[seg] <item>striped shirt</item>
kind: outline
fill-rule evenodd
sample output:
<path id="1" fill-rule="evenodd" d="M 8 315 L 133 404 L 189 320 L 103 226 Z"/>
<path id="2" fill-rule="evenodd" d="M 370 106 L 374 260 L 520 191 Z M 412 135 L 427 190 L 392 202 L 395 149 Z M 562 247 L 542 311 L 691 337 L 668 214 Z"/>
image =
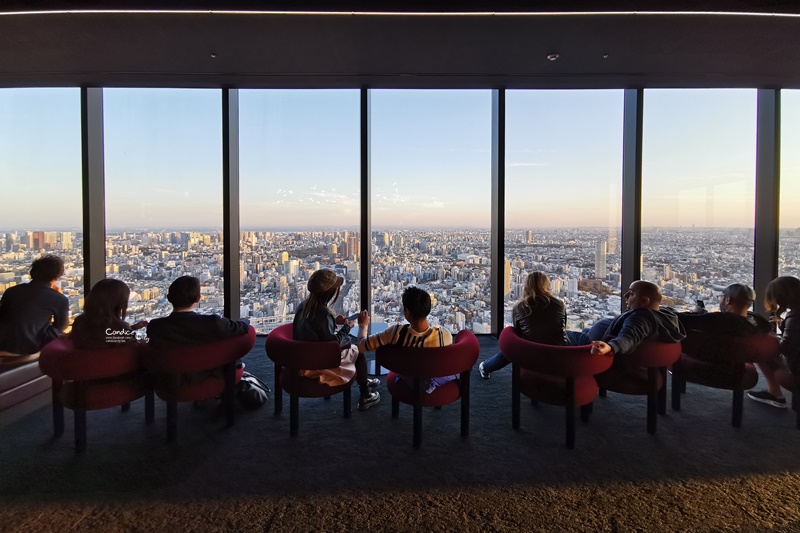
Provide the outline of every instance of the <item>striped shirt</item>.
<path id="1" fill-rule="evenodd" d="M 418 332 L 413 329 L 409 325 L 395 324 L 382 332 L 368 337 L 363 342 L 363 351 L 372 351 L 381 346 L 394 344 L 409 347 L 420 347 L 429 348 L 446 346 L 452 344 L 452 336 L 449 331 L 438 326 L 429 328 L 422 332 Z"/>

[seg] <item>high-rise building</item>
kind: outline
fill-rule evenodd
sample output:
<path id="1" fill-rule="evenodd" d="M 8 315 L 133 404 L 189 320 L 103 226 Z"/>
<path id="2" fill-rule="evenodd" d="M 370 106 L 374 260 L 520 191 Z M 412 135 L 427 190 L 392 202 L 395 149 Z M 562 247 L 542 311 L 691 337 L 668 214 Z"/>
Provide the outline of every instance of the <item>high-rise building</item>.
<path id="1" fill-rule="evenodd" d="M 596 243 L 595 254 L 595 278 L 603 280 L 607 274 L 607 268 L 606 264 L 607 254 L 607 241 L 599 241 Z"/>
<path id="2" fill-rule="evenodd" d="M 61 232 L 61 250 L 72 250 L 73 245 L 72 244 L 72 232 Z"/>
<path id="3" fill-rule="evenodd" d="M 36 232 L 31 232 L 31 248 L 35 250 L 40 250 L 44 248 L 44 232 L 38 231 L 34 231 Z"/>
<path id="4" fill-rule="evenodd" d="M 511 261 L 507 259 L 504 262 L 504 299 L 509 299 L 510 295 L 511 271 Z"/>
<path id="5" fill-rule="evenodd" d="M 529 244 L 533 243 L 533 234 L 532 230 L 527 230 L 525 236 L 525 242 Z"/>

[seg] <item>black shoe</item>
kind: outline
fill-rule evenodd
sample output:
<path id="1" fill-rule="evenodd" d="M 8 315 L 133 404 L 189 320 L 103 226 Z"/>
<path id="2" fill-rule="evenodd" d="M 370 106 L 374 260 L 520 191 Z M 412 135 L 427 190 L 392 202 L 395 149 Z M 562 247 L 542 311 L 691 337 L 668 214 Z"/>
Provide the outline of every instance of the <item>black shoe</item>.
<path id="1" fill-rule="evenodd" d="M 787 403 L 785 398 L 779 398 L 773 395 L 766 390 L 751 392 L 746 393 L 748 397 L 753 400 L 759 402 L 778 408 L 787 408 Z"/>
<path id="2" fill-rule="evenodd" d="M 380 379 L 376 378 L 368 378 L 367 383 L 367 387 L 368 385 L 369 392 L 375 392 L 379 386 L 380 384 Z"/>

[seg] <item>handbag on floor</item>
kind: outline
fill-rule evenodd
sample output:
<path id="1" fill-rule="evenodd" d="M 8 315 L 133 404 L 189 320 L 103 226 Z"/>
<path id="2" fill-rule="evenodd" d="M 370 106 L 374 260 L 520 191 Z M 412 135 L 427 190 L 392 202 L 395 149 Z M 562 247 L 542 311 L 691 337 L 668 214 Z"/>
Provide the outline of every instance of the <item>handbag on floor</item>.
<path id="1" fill-rule="evenodd" d="M 251 373 L 245 371 L 237 386 L 236 396 L 241 403 L 247 408 L 254 409 L 261 407 L 269 399 L 268 394 L 271 390 L 265 383 Z"/>

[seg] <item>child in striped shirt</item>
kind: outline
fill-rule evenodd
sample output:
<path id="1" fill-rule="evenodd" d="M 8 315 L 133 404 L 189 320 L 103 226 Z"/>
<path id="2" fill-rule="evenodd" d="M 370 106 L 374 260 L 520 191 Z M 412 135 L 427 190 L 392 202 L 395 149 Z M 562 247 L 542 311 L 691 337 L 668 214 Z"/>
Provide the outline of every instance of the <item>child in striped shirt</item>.
<path id="1" fill-rule="evenodd" d="M 403 314 L 408 324 L 396 324 L 377 334 L 364 338 L 359 338 L 358 349 L 361 353 L 374 350 L 381 346 L 392 344 L 404 346 L 429 348 L 446 346 L 452 344 L 452 336 L 449 331 L 438 326 L 432 327 L 428 324 L 427 317 L 431 309 L 431 298 L 427 292 L 416 287 L 408 287 L 402 295 L 403 309 Z M 424 383 L 426 393 L 430 394 L 436 387 L 458 378 L 458 375 L 447 376 L 432 378 L 429 383 Z M 367 311 L 362 311 L 358 316 L 359 332 L 366 332 L 370 319 Z M 398 380 L 402 379 L 410 384 L 411 380 L 398 375 Z"/>

